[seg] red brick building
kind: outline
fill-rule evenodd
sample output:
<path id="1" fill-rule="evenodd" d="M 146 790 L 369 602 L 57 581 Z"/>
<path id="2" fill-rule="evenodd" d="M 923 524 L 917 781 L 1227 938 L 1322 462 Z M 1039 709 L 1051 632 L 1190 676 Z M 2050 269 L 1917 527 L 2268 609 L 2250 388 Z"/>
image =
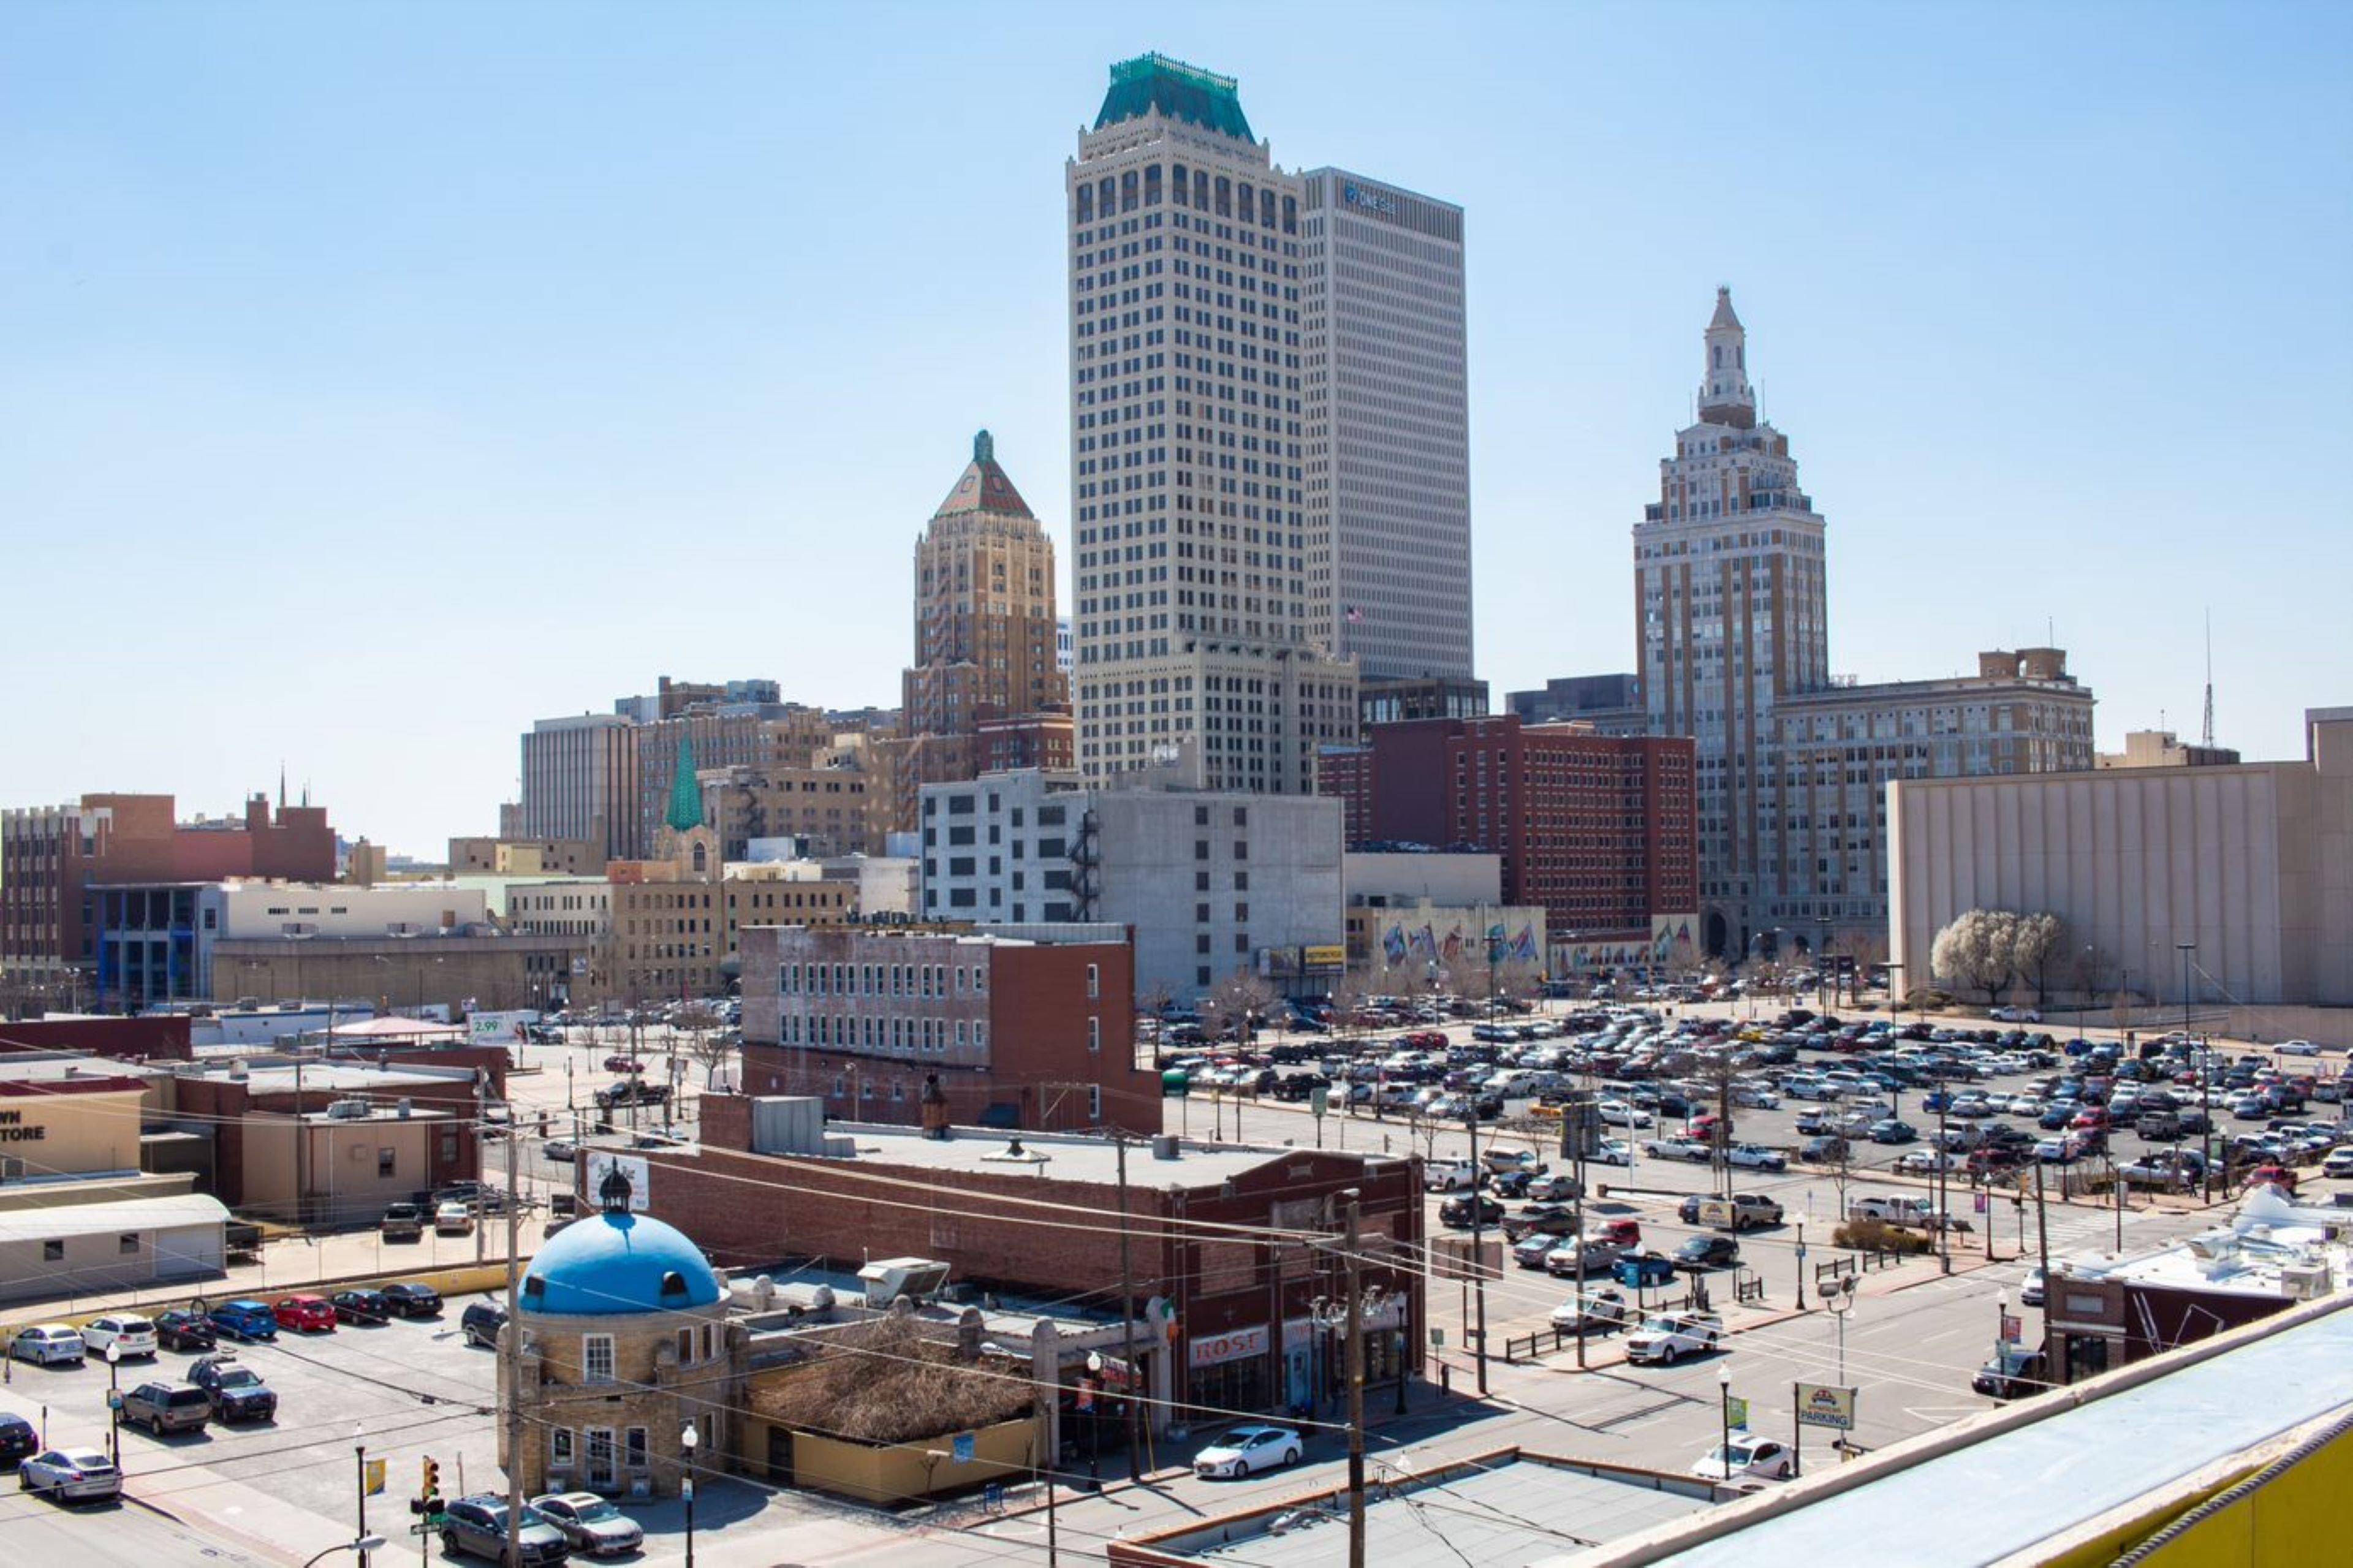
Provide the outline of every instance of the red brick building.
<path id="1" fill-rule="evenodd" d="M 750 928 L 741 934 L 744 1089 L 753 1094 L 806 1095 L 824 1100 L 828 1114 L 866 1121 L 914 1123 L 926 1081 L 936 1077 L 951 1121 L 1003 1127 L 1075 1129 L 1111 1125 L 1144 1134 L 1160 1131 L 1158 1074 L 1134 1055 L 1134 947 L 1123 928 L 1062 927 L 1070 941 L 876 928 Z"/>
<path id="2" fill-rule="evenodd" d="M 174 795 L 92 794 L 69 805 L 0 811 L 0 973 L 41 1005 L 71 1005 L 78 977 L 85 994 L 96 957 L 97 920 L 87 889 L 94 884 L 215 881 L 229 878 L 276 879 L 298 882 L 332 883 L 337 875 L 337 840 L 324 807 L 279 805 L 274 816 L 266 795 L 248 799 L 242 818 L 180 825 Z"/>
<path id="3" fill-rule="evenodd" d="M 1504 903 L 1544 906 L 1553 936 L 1650 931 L 1652 916 L 1693 913 L 1698 907 L 1694 742 L 1686 738 L 1604 736 L 1581 724 L 1526 725 L 1515 715 L 1424 720 L 1373 726 L 1360 746 L 1324 752 L 1318 769 L 1318 790 L 1346 803 L 1346 841 L 1351 850 L 1399 843 L 1478 849 L 1501 855 Z"/>
<path id="4" fill-rule="evenodd" d="M 1141 1370 L 1146 1389 L 1206 1411 L 1277 1412 L 1345 1394 L 1339 1337 L 1314 1321 L 1314 1302 L 1344 1296 L 1344 1260 L 1337 1244 L 1266 1238 L 1268 1229 L 1338 1237 L 1345 1190 L 1358 1193 L 1363 1284 L 1379 1293 L 1367 1320 L 1367 1385 L 1384 1395 L 1409 1371 L 1426 1323 L 1422 1274 L 1424 1202 L 1416 1159 L 1333 1151 L 1200 1144 L 1165 1139 L 1127 1148 L 1125 1194 L 1133 1308 L 1158 1329 L 1142 1335 Z M 857 1126 L 854 1156 L 757 1152 L 752 1100 L 716 1095 L 705 1097 L 698 1151 L 646 1150 L 649 1211 L 686 1232 L 721 1268 L 770 1268 L 787 1259 L 822 1259 L 851 1268 L 871 1258 L 914 1256 L 951 1264 L 953 1279 L 984 1289 L 1079 1300 L 1115 1312 L 1121 1286 L 1119 1154 L 1105 1138 L 1022 1134 L 1017 1152 L 1004 1133 L 961 1127 L 938 1139 L 912 1131 Z"/>
<path id="5" fill-rule="evenodd" d="M 132 1016 L 68 1017 L 16 1021 L 0 1027 L 0 1051 L 64 1051 L 119 1060 L 193 1061 L 192 1022 L 187 1015 L 150 1014 Z"/>
<path id="6" fill-rule="evenodd" d="M 1068 772 L 1075 770 L 1074 721 L 1066 703 L 1041 711 L 987 717 L 977 721 L 976 742 L 976 774 L 1025 769 Z"/>

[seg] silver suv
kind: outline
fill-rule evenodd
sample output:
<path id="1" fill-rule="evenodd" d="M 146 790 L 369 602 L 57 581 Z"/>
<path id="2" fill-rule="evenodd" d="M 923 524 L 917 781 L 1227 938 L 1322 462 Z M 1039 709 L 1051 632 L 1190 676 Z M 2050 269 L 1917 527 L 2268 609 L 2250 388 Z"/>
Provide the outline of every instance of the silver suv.
<path id="1" fill-rule="evenodd" d="M 154 1381 L 142 1384 L 121 1395 L 121 1419 L 127 1425 L 143 1426 L 154 1436 L 204 1429 L 211 1420 L 213 1410 L 211 1398 L 205 1389 L 190 1383 Z"/>

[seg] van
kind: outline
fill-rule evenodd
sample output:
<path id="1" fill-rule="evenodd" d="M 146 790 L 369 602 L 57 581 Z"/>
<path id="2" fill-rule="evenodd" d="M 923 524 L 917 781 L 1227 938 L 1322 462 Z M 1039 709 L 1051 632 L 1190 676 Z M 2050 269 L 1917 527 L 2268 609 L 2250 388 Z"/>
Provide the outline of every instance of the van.
<path id="1" fill-rule="evenodd" d="M 1699 1224 L 1736 1232 L 1757 1226 L 1777 1225 L 1782 1222 L 1783 1209 L 1779 1203 L 1759 1194 L 1736 1193 L 1728 1198 L 1707 1197 L 1702 1199 L 1698 1206 Z"/>

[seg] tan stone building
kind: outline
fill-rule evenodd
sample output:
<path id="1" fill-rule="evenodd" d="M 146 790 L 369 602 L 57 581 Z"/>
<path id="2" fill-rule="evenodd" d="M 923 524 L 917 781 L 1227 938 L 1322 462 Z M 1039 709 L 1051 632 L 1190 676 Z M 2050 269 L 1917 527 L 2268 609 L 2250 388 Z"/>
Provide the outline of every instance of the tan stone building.
<path id="1" fill-rule="evenodd" d="M 524 1444 L 519 1455 L 507 1453 L 507 1421 L 500 1421 L 501 1460 L 528 1493 L 580 1489 L 627 1495 L 676 1496 L 683 1475 L 722 1473 L 733 1450 L 744 1367 L 744 1333 L 728 1321 L 726 1290 L 717 1272 L 692 1242 L 671 1226 L 631 1208 L 631 1184 L 607 1163 L 600 1210 L 569 1226 L 543 1245 L 522 1279 L 518 1315 L 501 1333 L 519 1336 L 511 1384 L 506 1354 L 499 1358 L 501 1412 L 520 1401 Z M 681 1437 L 691 1426 L 696 1436 L 691 1462 Z"/>
<path id="2" fill-rule="evenodd" d="M 706 818 L 718 836 L 723 855 L 729 860 L 746 860 L 754 839 L 791 837 L 805 840 L 805 853 L 815 857 L 880 853 L 891 824 L 891 796 L 888 779 L 867 770 L 864 746 L 851 746 L 824 753 L 809 766 L 739 767 L 699 772 Z"/>
<path id="3" fill-rule="evenodd" d="M 466 837 L 449 838 L 448 848 L 448 868 L 452 873 L 532 876 L 592 876 L 601 874 L 607 859 L 602 840 L 586 838 Z"/>
<path id="4" fill-rule="evenodd" d="M 1051 711 L 1060 713 L 1064 753 L 1067 750 L 1069 684 L 1058 663 L 1055 559 L 1052 542 L 995 458 L 992 437 L 984 430 L 975 437 L 973 458 L 916 542 L 915 559 L 915 658 L 902 677 L 902 725 L 908 743 L 891 824 L 895 829 L 912 830 L 921 784 L 972 779 L 981 771 L 983 723 Z"/>

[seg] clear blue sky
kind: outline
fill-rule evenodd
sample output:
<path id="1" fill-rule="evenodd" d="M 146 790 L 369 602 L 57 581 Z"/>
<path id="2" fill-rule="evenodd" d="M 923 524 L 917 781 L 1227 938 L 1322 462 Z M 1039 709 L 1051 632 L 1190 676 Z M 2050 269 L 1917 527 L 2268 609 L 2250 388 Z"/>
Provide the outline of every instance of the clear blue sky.
<path id="1" fill-rule="evenodd" d="M 1478 658 L 1496 694 L 1556 675 L 1632 667 L 1629 533 L 1688 406 L 1715 285 L 1733 284 L 1767 403 L 1830 525 L 1832 668 L 1873 679 L 1968 669 L 1977 648 L 2058 638 L 2100 698 L 2099 733 L 2199 721 L 2201 610 L 2212 607 L 2220 738 L 2258 758 L 2298 754 L 2304 706 L 2353 701 L 2353 493 L 2342 468 L 2353 284 L 2353 8 L 2343 5 L 1251 5 L 1162 8 L 1147 28 L 1125 6 L 713 4 L 14 4 L 0 8 L 0 565 L 9 634 L 0 803 L 152 788 L 215 812 L 290 767 L 347 831 L 433 856 L 448 833 L 492 831 L 527 723 L 679 679 L 769 675 L 811 703 L 892 703 L 909 645 L 911 545 L 983 425 L 1069 563 L 1061 170 L 1116 58 L 1155 47 L 1240 78 L 1244 109 L 1286 167 L 1337 163 L 1468 207 Z"/>

